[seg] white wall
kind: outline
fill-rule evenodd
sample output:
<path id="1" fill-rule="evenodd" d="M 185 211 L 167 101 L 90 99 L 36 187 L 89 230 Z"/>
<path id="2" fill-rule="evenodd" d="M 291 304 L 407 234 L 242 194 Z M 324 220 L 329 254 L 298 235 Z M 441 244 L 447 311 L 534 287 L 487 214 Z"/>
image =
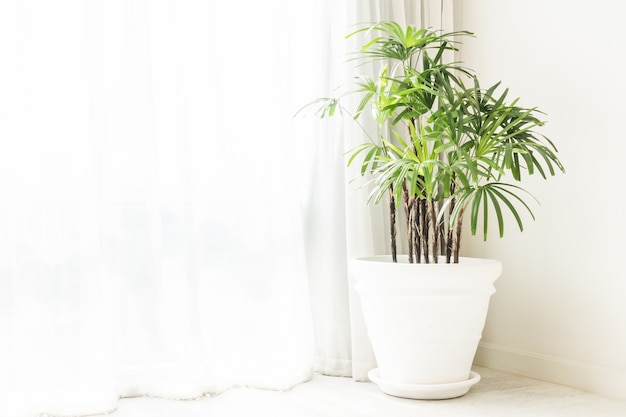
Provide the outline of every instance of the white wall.
<path id="1" fill-rule="evenodd" d="M 460 28 L 473 31 L 477 37 L 464 42 L 461 59 L 478 72 L 484 85 L 500 80 L 511 89 L 511 97 L 521 97 L 521 105 L 537 106 L 547 114 L 544 133 L 556 142 L 568 173 L 543 181 L 529 181 L 524 184 L 542 203 L 533 206 L 537 219 L 534 223 L 529 218 L 522 234 L 511 221 L 502 240 L 493 233 L 487 243 L 475 238 L 466 243 L 465 255 L 498 258 L 503 261 L 504 271 L 498 282 L 476 363 L 575 386 L 613 396 L 626 398 L 626 273 L 624 266 L 626 243 L 625 163 L 626 135 L 626 2 L 614 0 L 576 1 L 516 0 L 458 0 Z"/>

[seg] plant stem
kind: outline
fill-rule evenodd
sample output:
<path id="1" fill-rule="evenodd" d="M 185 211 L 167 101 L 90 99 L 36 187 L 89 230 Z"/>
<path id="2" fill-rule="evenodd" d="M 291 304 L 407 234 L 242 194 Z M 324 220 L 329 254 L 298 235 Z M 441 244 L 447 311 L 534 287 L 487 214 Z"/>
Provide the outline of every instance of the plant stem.
<path id="1" fill-rule="evenodd" d="M 429 224 L 429 220 L 427 214 L 426 200 L 419 200 L 419 209 L 421 237 L 421 247 L 423 255 L 423 259 L 424 263 L 430 263 L 429 248 L 429 233 L 430 229 Z"/>
<path id="2" fill-rule="evenodd" d="M 407 231 L 408 249 L 408 262 L 413 263 L 414 248 L 413 241 L 413 231 L 411 217 L 411 200 L 408 193 L 408 190 L 405 179 L 402 184 L 402 192 L 403 204 L 405 215 Z"/>
<path id="3" fill-rule="evenodd" d="M 439 230 L 439 226 L 437 221 L 436 204 L 431 198 L 427 202 L 427 211 L 429 215 L 432 232 L 432 255 L 434 263 L 438 263 L 438 256 Z"/>
<path id="4" fill-rule="evenodd" d="M 395 198 L 393 194 L 393 186 L 389 186 L 389 199 L 390 221 L 390 226 L 391 248 L 392 260 L 395 264 L 397 261 L 396 233 L 396 215 Z"/>
<path id="5" fill-rule="evenodd" d="M 449 223 L 448 221 L 448 226 L 446 242 L 446 263 L 450 263 L 452 257 L 453 249 L 453 239 L 454 241 L 453 235 L 454 229 L 450 227 Z M 449 212 L 448 216 L 451 217 L 456 203 L 456 199 L 452 197 L 449 207 Z"/>
<path id="6" fill-rule="evenodd" d="M 421 243 L 421 232 L 420 221 L 421 217 L 419 213 L 419 200 L 413 196 L 411 207 L 411 222 L 410 226 L 412 229 L 412 236 L 413 242 L 412 242 L 415 255 L 415 262 L 420 264 L 422 260 Z"/>
<path id="7" fill-rule="evenodd" d="M 459 260 L 460 248 L 462 227 L 462 223 L 463 213 L 464 209 L 462 208 L 459 212 L 455 226 L 455 234 L 453 246 L 453 254 L 454 258 L 453 262 L 458 264 Z"/>

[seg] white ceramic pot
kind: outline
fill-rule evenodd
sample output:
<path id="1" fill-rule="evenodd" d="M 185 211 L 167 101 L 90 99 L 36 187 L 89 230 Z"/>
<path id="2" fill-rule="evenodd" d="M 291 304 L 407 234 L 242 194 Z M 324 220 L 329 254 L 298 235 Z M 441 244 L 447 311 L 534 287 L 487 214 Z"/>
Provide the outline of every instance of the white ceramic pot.
<path id="1" fill-rule="evenodd" d="M 414 398 L 449 398 L 465 394 L 479 377 L 470 371 L 485 322 L 490 297 L 495 291 L 493 284 L 501 272 L 501 263 L 496 260 L 469 258 L 461 258 L 458 264 L 409 264 L 406 258 L 399 257 L 399 263 L 392 263 L 389 256 L 372 257 L 352 259 L 349 265 L 361 302 L 368 333 L 379 367 L 370 376 L 387 394 L 398 395 L 396 390 L 387 391 L 383 385 L 406 388 L 415 387 L 415 395 L 399 395 Z M 458 387 L 468 385 L 465 390 L 450 392 L 446 387 Z M 428 394 L 420 394 L 420 388 L 428 387 Z M 437 386 L 441 387 L 441 394 L 437 394 Z"/>

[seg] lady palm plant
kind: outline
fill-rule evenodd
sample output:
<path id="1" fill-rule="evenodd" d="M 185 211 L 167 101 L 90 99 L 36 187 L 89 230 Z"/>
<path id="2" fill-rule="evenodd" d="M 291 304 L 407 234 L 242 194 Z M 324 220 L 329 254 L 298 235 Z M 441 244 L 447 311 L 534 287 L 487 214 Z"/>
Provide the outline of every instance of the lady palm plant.
<path id="1" fill-rule="evenodd" d="M 544 178 L 564 169 L 556 154 L 557 150 L 549 139 L 534 130 L 544 124 L 536 108 L 525 108 L 518 105 L 518 99 L 508 101 L 508 90 L 499 91 L 499 83 L 485 89 L 481 87 L 475 73 L 459 63 L 446 61 L 459 47 L 461 37 L 473 35 L 468 32 L 443 33 L 409 26 L 403 27 L 395 22 L 378 22 L 359 29 L 348 36 L 366 33 L 375 35 L 356 53 L 355 60 L 380 63 L 378 77 L 357 77 L 353 92 L 361 96 L 355 112 L 349 112 L 338 98 L 322 98 L 311 103 L 322 118 L 346 111 L 356 120 L 368 113 L 372 114 L 377 126 L 375 134 L 367 134 L 369 140 L 348 153 L 348 165 L 359 162 L 361 175 L 370 177 L 374 185 L 371 200 L 377 203 L 389 198 L 392 258 L 397 262 L 396 233 L 396 212 L 399 207 L 404 213 L 409 262 L 436 263 L 442 255 L 446 262 L 458 263 L 463 221 L 468 214 L 471 234 L 476 234 L 480 218 L 486 240 L 490 217 L 495 216 L 501 237 L 504 233 L 505 211 L 510 212 L 521 231 L 523 226 L 520 208 L 534 216 L 526 200 L 530 195 L 514 182 L 522 180 L 522 173 L 531 174 L 538 173 Z"/>

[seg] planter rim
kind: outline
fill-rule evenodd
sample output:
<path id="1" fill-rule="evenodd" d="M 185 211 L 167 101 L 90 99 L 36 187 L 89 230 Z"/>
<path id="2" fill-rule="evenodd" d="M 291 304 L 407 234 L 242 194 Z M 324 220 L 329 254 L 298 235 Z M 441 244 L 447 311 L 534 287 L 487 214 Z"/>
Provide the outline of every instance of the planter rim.
<path id="1" fill-rule="evenodd" d="M 374 256 L 350 259 L 348 263 L 348 271 L 355 283 L 357 291 L 401 291 L 436 292 L 445 291 L 457 293 L 465 291 L 481 291 L 485 290 L 491 294 L 496 291 L 492 284 L 500 277 L 502 270 L 502 264 L 499 260 L 479 258 L 461 258 L 458 264 L 450 263 L 426 264 L 408 263 L 406 254 L 398 259 L 399 263 L 393 263 L 390 255 Z"/>
<path id="2" fill-rule="evenodd" d="M 427 264 L 423 263 L 408 263 L 408 255 L 402 255 L 398 254 L 398 261 L 395 265 L 408 265 L 428 267 L 433 267 L 445 265 L 449 266 L 474 264 L 497 263 L 501 263 L 500 260 L 488 258 L 468 257 L 459 257 L 459 264 L 451 263 L 446 263 L 444 256 L 439 256 L 440 263 L 431 262 Z M 375 256 L 354 257 L 349 260 L 352 262 L 370 262 L 394 264 L 391 259 L 391 255 L 373 255 Z M 441 262 L 441 260 L 445 261 Z"/>

